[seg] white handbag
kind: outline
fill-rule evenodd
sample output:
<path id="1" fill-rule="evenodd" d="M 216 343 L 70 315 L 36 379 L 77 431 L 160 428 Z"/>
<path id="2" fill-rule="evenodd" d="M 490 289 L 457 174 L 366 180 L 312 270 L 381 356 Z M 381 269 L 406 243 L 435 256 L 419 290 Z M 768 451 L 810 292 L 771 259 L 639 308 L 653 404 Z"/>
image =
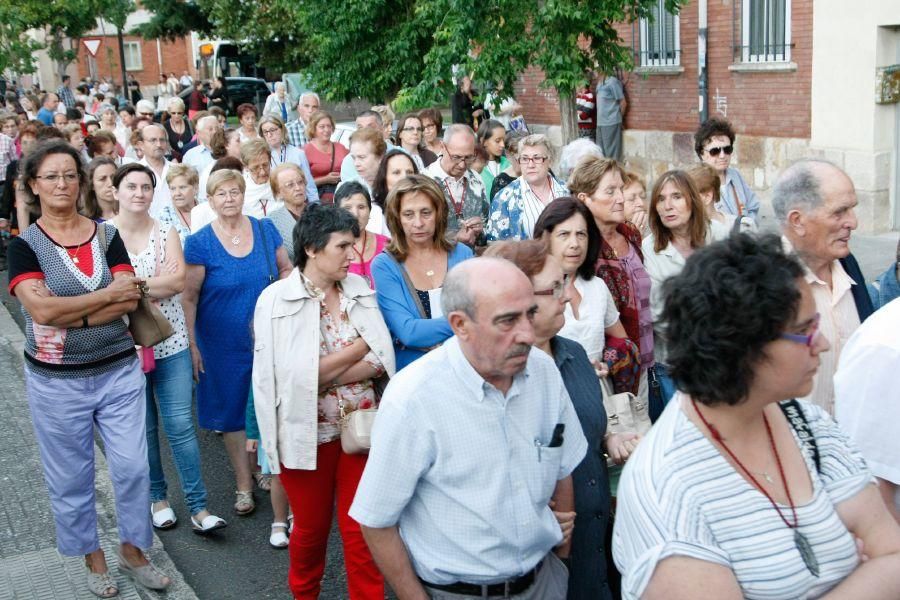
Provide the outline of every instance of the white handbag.
<path id="1" fill-rule="evenodd" d="M 651 427 L 651 421 L 649 415 L 649 406 L 633 394 L 628 392 L 615 394 L 607 378 L 603 377 L 599 379 L 603 397 L 603 403 L 607 416 L 607 432 L 612 433 L 636 433 L 642 436 L 646 434 Z"/>
<path id="2" fill-rule="evenodd" d="M 343 452 L 350 454 L 367 454 L 371 446 L 371 433 L 377 413 L 377 408 L 357 409 L 350 412 L 345 412 L 344 404 L 339 394 L 338 398 L 341 418 L 340 422 L 341 430 L 341 443 Z"/>

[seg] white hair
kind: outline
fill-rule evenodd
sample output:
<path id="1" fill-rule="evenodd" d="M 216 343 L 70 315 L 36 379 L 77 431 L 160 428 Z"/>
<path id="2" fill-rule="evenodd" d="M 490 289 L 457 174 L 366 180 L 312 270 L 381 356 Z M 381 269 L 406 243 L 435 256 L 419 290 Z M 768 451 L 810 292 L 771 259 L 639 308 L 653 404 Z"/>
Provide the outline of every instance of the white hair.
<path id="1" fill-rule="evenodd" d="M 307 91 L 307 92 L 302 93 L 299 99 L 298 98 L 298 103 L 302 102 L 304 98 L 310 97 L 315 98 L 316 101 L 321 104 L 321 102 L 320 98 L 317 93 L 311 91 Z"/>
<path id="2" fill-rule="evenodd" d="M 204 127 L 206 123 L 213 122 L 218 126 L 218 118 L 214 115 L 206 115 L 198 120 L 197 124 L 197 128 L 200 129 Z"/>
<path id="3" fill-rule="evenodd" d="M 153 103 L 148 100 L 143 99 L 136 102 L 135 109 L 139 112 L 144 112 L 155 113 L 155 107 Z"/>
<path id="4" fill-rule="evenodd" d="M 588 138 L 579 138 L 564 146 L 561 151 L 559 165 L 559 175 L 561 179 L 565 181 L 581 160 L 583 158 L 587 156 L 595 156 L 599 158 L 604 158 L 601 148 Z"/>

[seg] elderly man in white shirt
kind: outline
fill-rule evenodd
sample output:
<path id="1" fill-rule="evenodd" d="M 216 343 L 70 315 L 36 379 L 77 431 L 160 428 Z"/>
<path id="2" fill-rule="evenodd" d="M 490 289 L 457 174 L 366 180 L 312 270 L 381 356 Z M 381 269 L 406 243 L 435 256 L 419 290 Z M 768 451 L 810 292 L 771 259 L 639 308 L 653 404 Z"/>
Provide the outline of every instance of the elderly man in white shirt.
<path id="1" fill-rule="evenodd" d="M 184 154 L 182 162 L 195 168 L 198 172 L 202 172 L 206 166 L 214 162 L 211 150 L 209 146 L 213 136 L 217 130 L 221 127 L 217 117 L 213 115 L 208 115 L 200 119 L 197 123 L 197 135 L 198 145 L 190 149 Z M 201 200 L 206 198 L 205 190 L 201 189 L 200 194 Z"/>
<path id="2" fill-rule="evenodd" d="M 835 399 L 835 416 L 841 427 L 858 447 L 878 481 L 880 492 L 891 514 L 900 523 L 900 388 L 897 375 L 900 365 L 900 299 L 896 299 L 877 311 L 858 328 L 844 347 L 837 372 L 834 377 Z"/>
<path id="3" fill-rule="evenodd" d="M 833 378 L 844 347 L 852 334 L 873 310 L 859 266 L 850 252 L 849 242 L 852 232 L 858 226 L 854 210 L 858 203 L 853 182 L 839 167 L 825 160 L 806 159 L 793 164 L 781 173 L 772 190 L 772 202 L 776 217 L 781 226 L 785 247 L 794 251 L 804 265 L 806 281 L 811 285 L 818 312 L 821 316 L 820 330 L 831 343 L 831 351 L 820 354 L 821 363 L 815 378 L 813 392 L 805 398 L 834 415 L 834 393 Z"/>
<path id="4" fill-rule="evenodd" d="M 141 131 L 141 138 L 139 142 L 144 156 L 139 162 L 148 167 L 154 172 L 156 180 L 153 199 L 150 209 L 150 214 L 156 218 L 161 214 L 165 206 L 171 206 L 171 193 L 166 178 L 171 163 L 164 157 L 169 148 L 167 133 L 161 125 L 154 124 L 145 126 Z"/>
<path id="5" fill-rule="evenodd" d="M 453 124 L 445 130 L 442 143 L 444 150 L 439 159 L 427 167 L 423 172 L 436 180 L 443 191 L 448 208 L 448 219 L 447 232 L 461 242 L 473 247 L 478 239 L 483 240 L 484 226 L 488 217 L 489 203 L 486 198 L 482 177 L 470 168 L 475 159 L 476 133 L 466 124 Z"/>
<path id="6" fill-rule="evenodd" d="M 533 288 L 523 273 L 506 260 L 476 257 L 451 270 L 444 282 L 441 305 L 456 336 L 400 372 L 391 381 L 383 397 L 372 435 L 372 450 L 349 515 L 360 524 L 375 561 L 400 598 L 454 597 L 458 598 L 513 597 L 524 600 L 560 600 L 566 597 L 568 574 L 553 549 L 566 556 L 568 540 L 548 503 L 554 499 L 556 511 L 571 512 L 574 506 L 571 473 L 585 455 L 587 445 L 568 394 L 553 360 L 544 353 L 530 351 L 535 339 L 531 318 L 537 309 Z"/>

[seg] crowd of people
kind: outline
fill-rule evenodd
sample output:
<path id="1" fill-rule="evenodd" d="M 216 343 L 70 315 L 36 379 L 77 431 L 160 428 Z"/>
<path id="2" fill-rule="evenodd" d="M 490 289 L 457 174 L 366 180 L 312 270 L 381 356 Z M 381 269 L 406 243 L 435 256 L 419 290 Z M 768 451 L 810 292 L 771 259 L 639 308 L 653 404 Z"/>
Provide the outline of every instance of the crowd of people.
<path id="1" fill-rule="evenodd" d="M 384 104 L 359 113 L 348 147 L 332 139 L 336 123 L 313 92 L 293 101 L 278 87 L 263 111 L 241 104 L 234 129 L 216 106 L 188 107 L 172 93 L 158 106 L 98 104 L 86 120 L 88 103 L 75 99 L 73 126 L 56 119 L 62 94 L 46 93 L 36 120 L 2 116 L 3 228 L 18 233 L 8 244 L 9 289 L 25 312 L 27 395 L 48 485 L 60 553 L 85 557 L 87 586 L 99 598 L 119 594 L 97 537 L 94 498 L 93 431 L 103 438 L 117 502 L 119 568 L 145 587 L 164 590 L 172 580 L 145 557 L 154 531 L 176 527 L 183 509 L 168 502 L 160 439 L 168 439 L 193 532 L 224 536 L 226 498 L 207 497 L 193 411 L 202 429 L 218 432 L 234 473 L 233 514 L 251 515 L 263 490 L 273 507 L 269 544 L 290 551 L 288 585 L 295 598 L 317 598 L 333 517 L 340 528 L 350 598 L 381 600 L 387 585 L 401 598 L 763 598 L 900 596 L 900 527 L 893 495 L 900 480 L 884 405 L 900 313 L 895 264 L 868 290 L 848 244 L 856 223 L 854 182 L 838 167 L 822 159 L 804 159 L 781 172 L 771 197 L 780 235 L 759 232 L 760 201 L 732 164 L 736 134 L 728 122 L 712 118 L 694 134 L 697 159 L 650 180 L 618 160 L 621 132 L 603 130 L 601 146 L 583 138 L 559 149 L 544 134 L 516 131 L 472 103 L 471 82 L 463 82 L 453 104 L 465 121 L 446 125 L 436 108 L 397 116 Z M 172 331 L 151 347 L 135 347 L 133 314 L 156 311 Z M 616 100 L 615 81 L 601 82 Z"/>

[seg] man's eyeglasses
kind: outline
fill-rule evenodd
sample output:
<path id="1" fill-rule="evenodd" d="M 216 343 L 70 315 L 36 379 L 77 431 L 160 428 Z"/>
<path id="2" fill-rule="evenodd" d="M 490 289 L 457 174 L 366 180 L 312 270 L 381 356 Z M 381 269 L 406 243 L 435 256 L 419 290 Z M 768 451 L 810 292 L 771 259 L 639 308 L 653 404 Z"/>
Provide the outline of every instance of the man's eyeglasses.
<path id="1" fill-rule="evenodd" d="M 477 156 L 473 155 L 463 156 L 450 154 L 449 157 L 450 161 L 454 164 L 457 164 L 463 162 L 468 165 L 472 164 L 475 160 Z"/>
<path id="2" fill-rule="evenodd" d="M 727 155 L 732 155 L 734 149 L 732 145 L 726 145 L 728 146 L 716 147 L 709 148 L 705 151 L 707 151 L 711 157 L 718 157 L 723 151 Z"/>
<path id="3" fill-rule="evenodd" d="M 57 185 L 62 180 L 67 184 L 73 184 L 79 180 L 79 173 L 67 172 L 69 173 L 60 174 L 54 173 L 46 175 L 38 175 L 34 177 L 37 179 L 42 180 L 52 185 Z"/>
<path id="4" fill-rule="evenodd" d="M 539 165 L 544 163 L 548 158 L 548 156 L 537 155 L 533 156 L 522 156 L 518 157 L 518 162 L 521 164 L 535 164 Z"/>
<path id="5" fill-rule="evenodd" d="M 421 127 L 416 127 L 409 126 L 402 128 L 401 132 L 402 131 L 407 132 L 423 132 L 425 128 Z"/>
<path id="6" fill-rule="evenodd" d="M 555 282 L 551 288 L 543 290 L 535 290 L 533 295 L 540 296 L 553 296 L 556 300 L 562 299 L 565 293 L 565 290 L 569 282 L 569 276 L 564 276 L 563 280 Z"/>
<path id="7" fill-rule="evenodd" d="M 803 335 L 804 334 L 781 333 L 779 337 L 787 340 L 806 345 L 806 346 L 811 348 L 814 344 L 820 332 L 819 328 L 820 318 L 820 313 L 815 313 L 811 327 L 811 333 Z"/>

